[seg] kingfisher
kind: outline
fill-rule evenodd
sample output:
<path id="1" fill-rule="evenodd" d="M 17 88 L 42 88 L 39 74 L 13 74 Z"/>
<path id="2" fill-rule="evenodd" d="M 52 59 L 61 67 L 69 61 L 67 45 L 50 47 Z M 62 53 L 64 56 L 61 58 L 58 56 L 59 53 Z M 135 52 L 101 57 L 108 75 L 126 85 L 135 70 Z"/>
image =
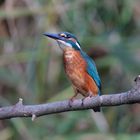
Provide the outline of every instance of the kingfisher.
<path id="1" fill-rule="evenodd" d="M 101 89 L 101 82 L 96 66 L 94 62 L 82 49 L 78 40 L 75 35 L 72 34 L 68 32 L 61 32 L 56 34 L 52 33 L 44 33 L 44 35 L 57 41 L 57 42 L 59 46 L 63 52 L 63 60 L 65 72 L 69 80 L 71 81 L 74 91 L 75 94 L 71 97 L 69 101 L 70 105 L 71 105 L 75 98 L 78 94 L 82 94 L 84 97 L 82 101 L 83 104 L 83 102 L 87 97 L 91 97 L 100 95 Z M 95 107 L 92 109 L 96 112 L 100 112 L 100 107 Z"/>

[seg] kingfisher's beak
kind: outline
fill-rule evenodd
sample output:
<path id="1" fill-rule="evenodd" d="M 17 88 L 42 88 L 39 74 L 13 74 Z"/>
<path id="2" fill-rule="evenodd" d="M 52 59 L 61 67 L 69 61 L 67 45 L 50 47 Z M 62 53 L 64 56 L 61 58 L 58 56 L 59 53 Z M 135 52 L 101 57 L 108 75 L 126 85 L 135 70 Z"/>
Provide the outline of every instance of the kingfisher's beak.
<path id="1" fill-rule="evenodd" d="M 42 34 L 53 39 L 57 40 L 61 40 L 60 36 L 58 34 L 48 33 L 44 33 Z"/>
<path id="2" fill-rule="evenodd" d="M 63 49 L 66 47 L 71 47 L 73 46 L 69 43 L 67 43 L 67 40 L 63 37 L 58 34 L 48 33 L 46 33 L 42 34 L 48 37 L 56 40 L 60 48 Z"/>

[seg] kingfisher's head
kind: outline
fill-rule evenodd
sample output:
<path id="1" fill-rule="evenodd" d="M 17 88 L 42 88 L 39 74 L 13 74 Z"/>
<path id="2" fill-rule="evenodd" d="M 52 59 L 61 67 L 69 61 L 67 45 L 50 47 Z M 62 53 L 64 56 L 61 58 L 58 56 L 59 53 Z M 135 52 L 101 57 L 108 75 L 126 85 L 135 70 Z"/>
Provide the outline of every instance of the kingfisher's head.
<path id="1" fill-rule="evenodd" d="M 44 35 L 51 38 L 56 40 L 58 43 L 61 49 L 63 50 L 67 47 L 73 48 L 73 49 L 77 50 L 81 50 L 80 44 L 79 43 L 77 39 L 73 34 L 66 32 L 62 32 L 57 34 L 49 33 L 44 33 Z"/>

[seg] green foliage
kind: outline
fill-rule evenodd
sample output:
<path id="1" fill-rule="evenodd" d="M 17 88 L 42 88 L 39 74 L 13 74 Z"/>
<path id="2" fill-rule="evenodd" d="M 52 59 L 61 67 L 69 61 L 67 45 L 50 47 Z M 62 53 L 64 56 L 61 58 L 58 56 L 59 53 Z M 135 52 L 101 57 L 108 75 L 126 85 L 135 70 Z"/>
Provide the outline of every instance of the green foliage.
<path id="1" fill-rule="evenodd" d="M 61 54 L 56 42 L 47 39 L 41 34 L 44 32 L 70 31 L 76 35 L 81 43 L 82 48 L 94 58 L 99 53 L 100 57 L 95 60 L 102 80 L 102 94 L 121 92 L 128 89 L 132 86 L 133 78 L 140 73 L 140 50 L 139 46 L 140 42 L 139 31 L 139 22 L 140 16 L 139 9 L 140 3 L 136 0 L 81 0 L 77 1 L 71 0 L 59 0 L 48 1 L 42 0 L 30 1 L 32 0 L 26 1 L 19 0 L 17 4 L 13 1 L 11 5 L 5 2 L 5 9 L 0 8 L 0 55 L 0 105 L 3 106 L 16 103 L 19 97 L 23 98 L 25 104 L 35 104 L 55 101 L 67 99 L 73 95 L 73 91 L 64 73 Z M 109 127 L 108 133 L 103 134 L 89 111 L 69 112 L 41 117 L 33 122 L 28 118 L 17 118 L 5 121 L 0 121 L 0 126 L 1 130 L 0 135 L 2 140 L 15 139 L 22 139 L 31 140 L 46 139 L 57 140 L 61 139 L 80 140 L 88 139 L 123 140 L 140 139 L 139 132 L 140 128 L 139 113 L 140 107 L 136 105 L 130 106 L 103 108 L 103 112 L 107 120 Z M 0 5 L 4 5 L 1 1 Z M 102 52 L 106 52 L 103 56 Z M 132 133 L 135 135 L 130 135 Z"/>

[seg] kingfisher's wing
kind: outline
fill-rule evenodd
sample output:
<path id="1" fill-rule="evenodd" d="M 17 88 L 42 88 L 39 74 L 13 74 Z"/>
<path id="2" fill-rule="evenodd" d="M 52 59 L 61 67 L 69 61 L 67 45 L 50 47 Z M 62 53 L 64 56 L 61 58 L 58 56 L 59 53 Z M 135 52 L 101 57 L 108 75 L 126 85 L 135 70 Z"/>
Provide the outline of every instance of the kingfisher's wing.
<path id="1" fill-rule="evenodd" d="M 85 60 L 87 64 L 87 71 L 88 73 L 93 79 L 96 83 L 100 91 L 101 89 L 101 81 L 99 75 L 97 71 L 96 66 L 94 62 L 85 52 L 81 51 L 81 54 L 82 56 Z"/>

